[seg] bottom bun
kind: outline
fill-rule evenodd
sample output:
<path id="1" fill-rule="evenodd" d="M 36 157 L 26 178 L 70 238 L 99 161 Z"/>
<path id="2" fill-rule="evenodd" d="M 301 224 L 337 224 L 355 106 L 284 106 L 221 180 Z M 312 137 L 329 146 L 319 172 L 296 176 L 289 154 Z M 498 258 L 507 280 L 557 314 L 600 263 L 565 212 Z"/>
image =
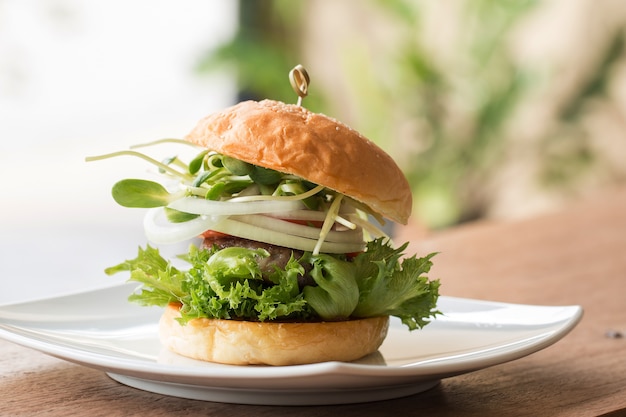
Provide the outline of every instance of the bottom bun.
<path id="1" fill-rule="evenodd" d="M 292 365 L 333 361 L 352 361 L 377 351 L 387 335 L 390 319 L 386 316 L 335 322 L 315 322 L 307 323 L 285 322 L 256 322 L 205 318 L 193 319 L 183 325 L 178 322 L 180 305 L 169 304 L 161 318 L 159 328 L 161 343 L 170 350 L 184 356 L 205 361 L 237 365 Z"/>

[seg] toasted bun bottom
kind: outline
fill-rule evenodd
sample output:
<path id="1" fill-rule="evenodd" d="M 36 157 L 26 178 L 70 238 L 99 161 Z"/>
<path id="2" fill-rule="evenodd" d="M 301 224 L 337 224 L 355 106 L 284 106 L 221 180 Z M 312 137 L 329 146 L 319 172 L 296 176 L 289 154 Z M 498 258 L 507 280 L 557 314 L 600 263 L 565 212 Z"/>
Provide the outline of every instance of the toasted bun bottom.
<path id="1" fill-rule="evenodd" d="M 358 359 L 376 351 L 380 346 L 387 335 L 389 320 L 387 316 L 337 322 L 293 323 L 269 322 L 254 322 L 234 320 L 208 319 L 204 318 L 192 320 L 182 326 L 176 319 L 180 317 L 179 305 L 171 304 L 166 307 L 159 324 L 160 338 L 163 345 L 172 351 L 181 355 L 199 360 L 236 365 L 291 365 L 313 363 L 328 361 L 350 361 Z"/>

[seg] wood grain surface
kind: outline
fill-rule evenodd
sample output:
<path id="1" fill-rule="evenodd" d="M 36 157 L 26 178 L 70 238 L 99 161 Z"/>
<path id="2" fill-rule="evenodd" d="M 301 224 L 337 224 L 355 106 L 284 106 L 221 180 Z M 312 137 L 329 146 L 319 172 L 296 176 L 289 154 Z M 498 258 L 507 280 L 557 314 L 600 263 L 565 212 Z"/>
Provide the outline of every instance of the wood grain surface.
<path id="1" fill-rule="evenodd" d="M 5 341 L 0 341 L 0 416 L 196 416 L 356 416 L 571 416 L 626 415 L 626 188 L 597 194 L 563 211 L 523 221 L 504 223 L 488 222 L 469 224 L 423 237 L 418 229 L 409 227 L 400 230 L 397 240 L 411 240 L 411 249 L 420 253 L 438 251 L 432 276 L 440 278 L 444 295 L 532 304 L 559 305 L 580 304 L 586 310 L 582 321 L 569 335 L 551 347 L 521 359 L 468 374 L 443 380 L 440 385 L 424 393 L 394 400 L 360 404 L 335 406 L 284 407 L 238 405 L 188 400 L 153 394 L 124 386 L 110 379 L 102 372 L 63 361 Z"/>

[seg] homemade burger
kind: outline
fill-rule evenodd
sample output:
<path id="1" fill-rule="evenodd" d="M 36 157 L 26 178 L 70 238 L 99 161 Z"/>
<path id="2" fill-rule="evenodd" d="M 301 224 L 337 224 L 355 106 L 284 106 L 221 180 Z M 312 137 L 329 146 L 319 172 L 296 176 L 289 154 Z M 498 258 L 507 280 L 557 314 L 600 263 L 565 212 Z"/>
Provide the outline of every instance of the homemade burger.
<path id="1" fill-rule="evenodd" d="M 161 343 L 172 351 L 191 358 L 227 364 L 291 365 L 335 360 L 352 361 L 377 351 L 387 335 L 389 316 L 397 316 L 411 330 L 423 327 L 436 315 L 439 281 L 426 278 L 433 254 L 421 258 L 403 256 L 406 244 L 396 249 L 375 223 L 384 223 L 383 218 L 405 224 L 411 212 L 412 196 L 406 179 L 392 158 L 358 132 L 331 118 L 296 105 L 268 100 L 243 102 L 202 119 L 185 140 L 165 140 L 197 147 L 197 155 L 187 163 L 175 157 L 160 162 L 134 150 L 88 158 L 92 160 L 127 154 L 138 156 L 158 166 L 165 181 L 129 179 L 116 183 L 111 194 L 123 206 L 149 208 L 143 225 L 151 244 L 175 243 L 202 236 L 201 244 L 191 244 L 188 253 L 180 257 L 190 265 L 187 270 L 178 269 L 151 246 L 139 250 L 138 256 L 106 270 L 108 274 L 130 270 L 130 280 L 141 283 L 141 290 L 129 296 L 130 301 L 166 307 L 159 326 Z"/>

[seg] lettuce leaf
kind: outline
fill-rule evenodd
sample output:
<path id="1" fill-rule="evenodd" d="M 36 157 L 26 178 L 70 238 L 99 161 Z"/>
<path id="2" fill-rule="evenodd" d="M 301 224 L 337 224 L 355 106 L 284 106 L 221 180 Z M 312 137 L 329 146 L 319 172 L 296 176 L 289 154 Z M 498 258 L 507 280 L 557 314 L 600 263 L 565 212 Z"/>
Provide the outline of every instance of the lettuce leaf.
<path id="1" fill-rule="evenodd" d="M 130 280 L 140 284 L 139 290 L 129 296 L 129 300 L 144 305 L 164 306 L 171 302 L 181 303 L 181 322 L 204 317 L 209 318 L 259 320 L 295 320 L 300 321 L 323 320 L 331 321 L 387 315 L 398 316 L 411 330 L 425 326 L 436 315 L 439 281 L 429 281 L 425 274 L 430 270 L 432 254 L 422 258 L 413 257 L 401 260 L 406 244 L 395 250 L 382 238 L 368 243 L 367 250 L 348 261 L 345 257 L 326 254 L 314 256 L 309 252 L 299 259 L 291 258 L 284 269 L 276 268 L 267 281 L 262 278 L 257 260 L 268 255 L 265 250 L 236 247 L 221 249 L 200 249 L 192 245 L 187 254 L 180 257 L 191 265 L 187 271 L 179 270 L 161 256 L 158 250 L 149 246 L 139 250 L 136 258 L 106 269 L 107 275 L 130 270 Z M 305 272 L 306 265 L 317 285 L 299 288 L 298 277 Z"/>
<path id="2" fill-rule="evenodd" d="M 186 278 L 184 273 L 178 270 L 162 257 L 157 249 L 148 246 L 145 250 L 140 247 L 136 258 L 132 260 L 128 260 L 118 265 L 106 269 L 105 273 L 109 275 L 123 271 L 130 271 L 130 281 L 142 283 L 141 292 L 133 294 L 129 297 L 129 301 L 136 302 L 145 306 L 155 305 L 163 307 L 169 303 L 179 301 L 186 293 L 183 284 Z"/>
<path id="3" fill-rule="evenodd" d="M 313 267 L 311 275 L 318 286 L 306 286 L 303 290 L 305 299 L 323 320 L 332 321 L 349 319 L 359 300 L 359 289 L 355 278 L 354 267 L 352 263 L 335 258 L 329 255 L 320 254 L 312 258 Z"/>
<path id="4" fill-rule="evenodd" d="M 288 263 L 284 270 L 276 270 L 271 279 L 276 284 L 269 286 L 263 282 L 256 258 L 266 256 L 266 251 L 234 247 L 220 250 L 214 249 L 199 249 L 192 245 L 187 255 L 180 257 L 190 263 L 189 271 L 180 271 L 174 267 L 160 255 L 158 250 L 149 246 L 145 249 L 139 248 L 138 257 L 105 270 L 108 275 L 123 271 L 131 271 L 130 280 L 141 284 L 140 291 L 130 295 L 128 300 L 145 306 L 152 305 L 163 306 L 173 302 L 182 304 L 181 311 L 181 322 L 200 317 L 228 319 L 267 320 L 282 319 L 307 320 L 315 317 L 315 313 L 308 306 L 298 286 L 298 275 L 304 273 L 304 269 L 293 257 Z"/>
<path id="5" fill-rule="evenodd" d="M 397 249 L 392 248 L 379 239 L 368 243 L 367 250 L 354 259 L 360 294 L 359 302 L 353 313 L 353 317 L 366 317 L 388 315 L 399 317 L 411 330 L 425 326 L 430 318 L 440 313 L 435 310 L 439 292 L 440 281 L 436 280 L 431 281 L 423 274 L 428 273 L 432 265 L 431 258 L 437 254 L 433 253 L 421 258 L 414 256 L 404 259 L 400 262 L 408 243 Z"/>

